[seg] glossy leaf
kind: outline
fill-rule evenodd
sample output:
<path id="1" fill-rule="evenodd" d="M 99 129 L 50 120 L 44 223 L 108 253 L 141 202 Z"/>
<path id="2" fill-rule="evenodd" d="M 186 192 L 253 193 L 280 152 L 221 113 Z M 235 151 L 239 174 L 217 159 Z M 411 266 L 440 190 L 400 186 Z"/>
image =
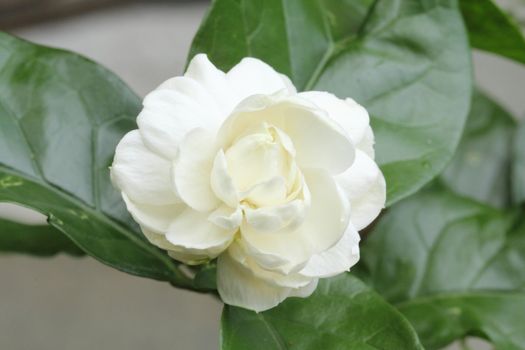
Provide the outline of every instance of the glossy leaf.
<path id="1" fill-rule="evenodd" d="M 109 169 L 116 144 L 127 131 L 136 127 L 134 121 L 140 107 L 140 100 L 125 84 L 104 68 L 80 56 L 65 51 L 38 46 L 0 33 L 0 201 L 18 203 L 36 210 L 48 216 L 50 225 L 64 233 L 87 253 L 109 265 L 129 273 L 172 282 L 184 286 L 189 283 L 171 258 L 147 242 L 126 212 L 120 196 L 112 187 L 109 177 Z"/>
<path id="2" fill-rule="evenodd" d="M 437 295 L 413 300 L 405 304 L 400 304 L 399 308 L 412 324 L 423 341 L 427 350 L 440 349 L 454 340 L 469 335 L 475 335 L 489 340 L 498 349 L 514 350 L 525 349 L 525 293 L 470 292 L 465 294 Z"/>
<path id="3" fill-rule="evenodd" d="M 513 142 L 513 148 L 512 152 L 513 156 L 512 161 L 512 188 L 513 198 L 515 203 L 520 204 L 525 202 L 525 122 L 522 121 L 516 131 Z"/>
<path id="4" fill-rule="evenodd" d="M 457 145 L 469 107 L 471 91 L 470 51 L 460 13 L 454 0 L 431 2 L 420 0 L 382 1 L 336 1 L 330 0 L 310 1 L 259 0 L 253 1 L 215 0 L 193 42 L 190 57 L 199 52 L 207 53 L 213 62 L 225 71 L 247 55 L 263 59 L 279 71 L 289 75 L 299 90 L 324 90 L 332 92 L 341 97 L 353 97 L 370 111 L 376 139 L 377 159 L 387 179 L 388 204 L 414 193 L 441 171 L 450 159 Z"/>
<path id="5" fill-rule="evenodd" d="M 515 123 L 512 117 L 500 106 L 486 96 L 477 92 L 473 97 L 471 108 L 464 132 L 457 150 L 452 160 L 446 169 L 440 176 L 441 181 L 456 193 L 498 207 L 503 207 L 509 204 L 511 200 L 510 175 L 512 139 L 515 127 Z"/>
<path id="6" fill-rule="evenodd" d="M 460 5 L 466 25 L 468 29 L 469 37 L 472 46 L 479 49 L 512 59 L 525 64 L 525 40 L 519 27 L 500 9 L 496 3 L 491 0 L 460 0 Z"/>
<path id="7" fill-rule="evenodd" d="M 307 299 L 297 298 L 290 298 L 275 308 L 262 313 L 258 313 L 235 307 L 225 306 L 222 317 L 221 350 L 250 350 L 297 349 L 305 350 L 312 349 L 380 349 L 399 350 L 422 349 L 417 336 L 407 321 L 395 309 L 369 288 L 356 278 L 347 273 L 331 279 L 322 280 L 313 295 Z"/>
<path id="8" fill-rule="evenodd" d="M 362 249 L 362 264 L 359 271 L 375 289 L 388 300 L 411 310 L 409 316 L 417 330 L 424 330 L 420 335 L 423 344 L 432 349 L 446 344 L 452 340 L 469 334 L 468 323 L 464 323 L 466 328 L 444 327 L 443 322 L 457 322 L 457 317 L 484 312 L 484 305 L 480 303 L 478 311 L 475 301 L 479 292 L 509 292 L 525 291 L 525 224 L 516 225 L 521 213 L 502 212 L 453 194 L 438 186 L 427 190 L 400 203 L 393 208 L 380 220 Z M 440 304 L 432 305 L 434 295 L 444 304 L 456 305 L 447 311 L 428 313 L 430 309 L 438 310 Z M 513 313 L 508 313 L 507 323 L 477 324 L 478 329 L 509 324 L 518 316 Z M 492 301 L 494 315 L 504 315 L 508 305 L 504 304 L 498 309 L 497 298 Z M 509 337 L 513 336 L 513 328 L 501 329 Z M 459 293 L 467 300 L 464 305 L 456 299 Z M 422 305 L 418 315 L 413 304 Z M 425 331 L 434 327 L 440 332 Z M 525 322 L 525 314 L 521 314 L 521 323 Z M 421 300 L 429 300 L 425 305 Z M 448 315 L 448 321 L 442 321 Z"/>
<path id="9" fill-rule="evenodd" d="M 31 225 L 23 224 L 9 220 L 0 218 L 0 253 L 25 253 L 40 256 L 49 256 L 64 252 L 65 253 L 76 256 L 80 256 L 84 254 L 82 250 L 77 247 L 72 241 L 56 229 L 49 225 Z"/>

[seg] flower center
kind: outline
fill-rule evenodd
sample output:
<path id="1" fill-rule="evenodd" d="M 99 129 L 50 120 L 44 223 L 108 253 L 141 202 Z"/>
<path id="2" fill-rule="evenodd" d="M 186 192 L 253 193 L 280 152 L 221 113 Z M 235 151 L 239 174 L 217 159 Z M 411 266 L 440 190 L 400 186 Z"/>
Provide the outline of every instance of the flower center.
<path id="1" fill-rule="evenodd" d="M 302 185 L 302 175 L 295 161 L 295 150 L 289 137 L 282 131 L 274 126 L 264 123 L 254 128 L 250 133 L 240 136 L 225 153 L 228 170 L 240 197 L 242 203 L 252 208 L 279 205 L 293 199 L 297 196 Z"/>

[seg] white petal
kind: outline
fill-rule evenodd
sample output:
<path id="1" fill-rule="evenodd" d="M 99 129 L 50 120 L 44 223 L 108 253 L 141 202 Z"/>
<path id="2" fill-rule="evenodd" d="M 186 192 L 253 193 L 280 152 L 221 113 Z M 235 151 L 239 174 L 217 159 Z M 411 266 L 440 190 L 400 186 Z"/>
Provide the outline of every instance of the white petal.
<path id="1" fill-rule="evenodd" d="M 146 145 L 168 159 L 173 160 L 176 156 L 178 147 L 183 137 L 191 130 L 199 127 L 216 130 L 229 113 L 220 109 L 214 99 L 204 88 L 191 78 L 183 77 L 177 77 L 169 80 L 147 95 L 143 102 L 144 107 L 136 120 Z"/>
<path id="2" fill-rule="evenodd" d="M 356 146 L 356 148 L 361 150 L 368 155 L 371 159 L 375 159 L 375 155 L 374 144 L 375 143 L 374 136 L 373 132 L 371 127 L 369 126 L 367 129 L 363 138 Z"/>
<path id="3" fill-rule="evenodd" d="M 295 230 L 299 225 L 303 223 L 305 216 L 305 205 L 303 200 L 298 199 L 287 203 L 275 206 L 263 207 L 254 209 L 250 208 L 245 208 L 244 211 L 248 225 L 252 226 L 255 230 L 263 232 L 271 232 L 284 229 Z"/>
<path id="4" fill-rule="evenodd" d="M 225 73 L 215 67 L 209 60 L 205 54 L 197 54 L 189 63 L 185 76 L 194 79 L 206 89 L 211 95 L 215 97 L 215 100 L 220 107 L 222 111 L 226 111 L 226 116 L 242 98 L 236 94 L 232 86 L 226 77 Z"/>
<path id="5" fill-rule="evenodd" d="M 208 220 L 216 225 L 221 227 L 227 230 L 236 230 L 239 226 L 242 220 L 242 211 L 240 207 L 234 208 L 224 205 L 222 205 L 208 216 Z"/>
<path id="6" fill-rule="evenodd" d="M 224 123 L 219 130 L 218 139 L 224 149 L 229 147 L 236 138 L 252 125 L 265 122 L 278 128 L 288 135 L 292 141 L 297 153 L 296 158 L 298 164 L 302 167 L 308 167 L 326 169 L 335 174 L 342 172 L 352 164 L 354 156 L 354 148 L 351 140 L 344 129 L 328 117 L 325 113 L 309 102 L 301 98 L 295 97 L 288 97 L 277 94 L 272 96 L 256 95 L 248 98 L 241 102 L 232 114 Z"/>
<path id="7" fill-rule="evenodd" d="M 282 176 L 277 176 L 265 181 L 257 184 L 246 191 L 240 193 L 241 200 L 246 200 L 253 204 L 257 206 L 272 206 L 277 205 L 285 200 L 287 195 L 286 181 Z"/>
<path id="8" fill-rule="evenodd" d="M 334 246 L 323 252 L 315 255 L 311 258 L 303 270 L 300 271 L 300 274 L 311 277 L 325 278 L 334 276 L 348 270 L 359 261 L 359 245 L 360 237 L 357 231 L 350 224 L 347 230 L 339 242 L 337 242 Z"/>
<path id="9" fill-rule="evenodd" d="M 189 206 L 199 211 L 211 211 L 219 206 L 220 201 L 212 190 L 210 177 L 213 165 L 213 160 L 217 150 L 214 144 L 212 135 L 202 129 L 195 129 L 186 135 L 179 148 L 179 155 L 174 168 L 174 172 L 173 176 L 176 189 L 181 199 Z"/>
<path id="10" fill-rule="evenodd" d="M 158 205 L 174 204 L 180 202 L 174 190 L 170 179 L 171 163 L 157 155 L 146 147 L 143 143 L 138 130 L 134 130 L 127 133 L 117 146 L 115 153 L 115 157 L 111 169 L 111 177 L 114 184 L 132 200 L 138 203 L 142 203 Z"/>
<path id="11" fill-rule="evenodd" d="M 187 207 L 182 203 L 158 206 L 154 205 L 142 204 L 135 203 L 122 191 L 122 196 L 126 205 L 127 209 L 130 213 L 135 221 L 140 225 L 143 230 L 148 230 L 160 234 L 165 234 L 175 217 L 176 217 Z"/>
<path id="12" fill-rule="evenodd" d="M 214 224 L 207 219 L 208 215 L 188 208 L 173 221 L 169 228 L 166 238 L 170 243 L 179 248 L 181 252 L 189 254 L 200 254 L 205 255 L 210 258 L 214 258 L 227 248 L 233 239 L 236 229 L 232 230 L 227 230 Z"/>
<path id="13" fill-rule="evenodd" d="M 223 150 L 221 149 L 217 154 L 215 158 L 211 174 L 211 186 L 213 190 L 217 197 L 221 199 L 226 204 L 233 208 L 237 207 L 239 200 L 236 188 L 231 177 L 228 172 L 226 160 Z"/>
<path id="14" fill-rule="evenodd" d="M 262 279 L 268 283 L 278 287 L 300 288 L 309 284 L 312 280 L 312 278 L 298 273 L 286 274 L 282 274 L 278 272 L 266 270 L 260 267 L 256 262 L 239 244 L 233 243 L 228 249 L 227 255 L 228 253 L 232 259 L 239 263 L 252 272 L 255 277 Z"/>
<path id="15" fill-rule="evenodd" d="M 376 163 L 370 157 L 360 150 L 357 150 L 355 163 L 346 171 L 342 174 L 336 176 L 336 180 L 350 201 L 351 205 L 351 216 L 350 220 L 357 230 L 361 230 L 372 222 L 378 216 L 386 201 L 386 185 L 384 177 Z"/>
<path id="16" fill-rule="evenodd" d="M 260 60 L 255 58 L 248 57 L 243 59 L 228 72 L 226 76 L 231 85 L 242 99 L 255 94 L 271 94 L 284 89 L 289 94 L 296 94 L 295 88 L 289 79 L 285 76 L 276 72 L 272 67 Z"/>
<path id="17" fill-rule="evenodd" d="M 226 253 L 219 256 L 217 264 L 217 281 L 218 291 L 223 301 L 227 304 L 241 307 L 258 312 L 267 310 L 276 306 L 292 293 L 293 288 L 275 286 L 256 276 L 247 268 L 238 262 L 231 258 L 229 254 Z M 297 291 L 298 295 L 302 292 Z"/>
<path id="18" fill-rule="evenodd" d="M 303 287 L 291 290 L 289 297 L 295 297 L 306 298 L 310 296 L 316 290 L 318 283 L 318 279 L 314 279 L 307 285 Z"/>
<path id="19" fill-rule="evenodd" d="M 301 226 L 294 230 L 282 230 L 270 233 L 256 231 L 251 226 L 244 223 L 241 226 L 241 238 L 239 242 L 257 261 L 264 268 L 288 273 L 303 268 L 312 255 L 325 251 L 340 240 L 348 224 L 349 218 L 349 203 L 330 174 L 325 171 L 309 169 L 304 172 L 305 180 L 311 193 L 311 206 L 307 212 L 305 220 Z"/>
<path id="20" fill-rule="evenodd" d="M 369 115 L 365 108 L 364 108 L 353 100 L 349 98 L 343 100 L 328 92 L 310 91 L 301 93 L 298 95 L 312 102 L 320 108 L 328 113 L 329 117 L 343 127 L 351 138 L 354 144 L 358 144 L 365 136 L 365 134 L 369 126 Z"/>

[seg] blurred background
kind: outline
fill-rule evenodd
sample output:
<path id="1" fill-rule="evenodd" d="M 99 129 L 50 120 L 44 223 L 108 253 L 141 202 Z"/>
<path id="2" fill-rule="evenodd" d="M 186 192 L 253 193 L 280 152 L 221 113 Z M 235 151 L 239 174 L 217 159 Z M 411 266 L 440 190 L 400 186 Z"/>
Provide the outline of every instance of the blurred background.
<path id="1" fill-rule="evenodd" d="M 210 297 L 175 289 L 167 284 L 131 276 L 105 266 L 90 258 L 74 258 L 62 255 L 51 258 L 39 258 L 17 255 L 0 255 L 0 350 L 51 349 L 149 350 L 164 349 L 218 349 L 221 304 Z M 191 40 L 208 6 L 208 1 L 47 0 L 0 0 L 0 29 L 37 43 L 76 51 L 106 66 L 118 75 L 142 96 L 169 77 L 182 73 Z M 481 87 L 517 117 L 525 117 L 525 67 L 491 55 L 476 52 L 474 56 L 476 80 Z M 14 218 L 24 223 L 40 223 L 45 219 L 27 210 L 0 203 L 0 217 Z M 525 0 L 508 0 L 499 3 L 525 25 Z M 471 349 L 491 349 L 487 345 L 475 339 L 468 342 Z M 449 349 L 461 349 L 457 343 Z"/>

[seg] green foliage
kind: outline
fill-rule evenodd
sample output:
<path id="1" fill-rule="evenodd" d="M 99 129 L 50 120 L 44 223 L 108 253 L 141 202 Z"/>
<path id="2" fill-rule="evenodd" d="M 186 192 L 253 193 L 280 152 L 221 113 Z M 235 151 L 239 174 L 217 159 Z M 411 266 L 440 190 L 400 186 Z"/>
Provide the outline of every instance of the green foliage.
<path id="1" fill-rule="evenodd" d="M 511 195 L 510 176 L 512 139 L 515 128 L 515 121 L 503 108 L 481 93 L 476 93 L 473 97 L 471 108 L 462 138 L 454 157 L 440 177 L 441 181 L 457 193 L 497 207 L 504 207 L 511 203 Z"/>
<path id="2" fill-rule="evenodd" d="M 307 299 L 290 298 L 275 308 L 262 313 L 258 313 L 231 306 L 225 306 L 222 317 L 222 350 L 240 350 L 299 349 L 303 350 L 330 349 L 378 349 L 399 350 L 422 349 L 417 336 L 410 325 L 399 312 L 358 279 L 348 274 L 344 274 L 330 279 L 322 280 L 313 295 Z"/>
<path id="3" fill-rule="evenodd" d="M 23 224 L 9 220 L 0 218 L 0 253 L 16 253 L 29 254 L 39 256 L 51 256 L 62 252 L 76 256 L 80 256 L 84 253 L 64 235 L 53 227 L 48 225 L 29 225 Z"/>
<path id="4" fill-rule="evenodd" d="M 174 261 L 163 252 L 147 242 L 139 232 L 128 215 L 118 192 L 113 189 L 109 177 L 109 169 L 116 144 L 127 131 L 136 127 L 134 123 L 141 101 L 113 74 L 83 57 L 67 52 L 31 44 L 4 34 L 0 34 L 0 200 L 21 204 L 34 209 L 48 216 L 49 224 L 66 235 L 83 250 L 104 263 L 129 273 L 167 281 L 187 287 L 190 282 L 178 269 Z"/>
<path id="5" fill-rule="evenodd" d="M 470 42 L 473 47 L 521 62 L 525 64 L 525 41 L 519 27 L 491 0 L 460 0 L 460 6 L 468 30 Z"/>
<path id="6" fill-rule="evenodd" d="M 497 301 L 502 299 L 501 292 L 525 292 L 525 225 L 516 223 L 520 216 L 518 212 L 502 212 L 451 193 L 437 185 L 402 202 L 388 212 L 376 226 L 362 250 L 362 265 L 359 273 L 389 301 L 399 305 L 418 331 L 424 345 L 432 349 L 445 345 L 449 342 L 477 330 L 497 343 L 500 337 L 494 335 L 498 327 L 508 326 L 523 327 L 514 322 L 524 315 L 520 311 L 525 305 L 516 305 L 514 312 L 507 312 L 510 304 L 504 303 L 499 306 Z M 519 343 L 523 333 L 514 332 L 518 327 L 500 330 L 512 341 Z M 507 317 L 504 323 L 490 321 L 490 310 L 500 318 Z M 464 321 L 462 317 L 469 321 L 462 322 L 462 327 L 455 327 L 450 324 Z M 428 310 L 439 310 L 439 312 L 428 313 Z M 525 295 L 517 297 L 522 302 Z M 477 301 L 481 301 L 478 311 Z"/>
<path id="7" fill-rule="evenodd" d="M 525 122 L 522 121 L 516 131 L 514 136 L 512 154 L 513 158 L 512 169 L 512 190 L 514 202 L 518 204 L 523 204 L 525 201 Z"/>
<path id="8" fill-rule="evenodd" d="M 430 2 L 419 0 L 389 1 L 306 1 L 262 0 L 252 1 L 216 0 L 193 41 L 190 57 L 199 52 L 206 52 L 212 61 L 225 71 L 247 55 L 263 59 L 279 71 L 289 75 L 299 90 L 320 90 L 329 91 L 341 97 L 353 97 L 370 111 L 376 140 L 377 159 L 387 180 L 388 205 L 415 192 L 439 173 L 450 159 L 457 145 L 469 107 L 471 88 L 471 73 L 469 48 L 460 13 L 455 1 Z"/>

